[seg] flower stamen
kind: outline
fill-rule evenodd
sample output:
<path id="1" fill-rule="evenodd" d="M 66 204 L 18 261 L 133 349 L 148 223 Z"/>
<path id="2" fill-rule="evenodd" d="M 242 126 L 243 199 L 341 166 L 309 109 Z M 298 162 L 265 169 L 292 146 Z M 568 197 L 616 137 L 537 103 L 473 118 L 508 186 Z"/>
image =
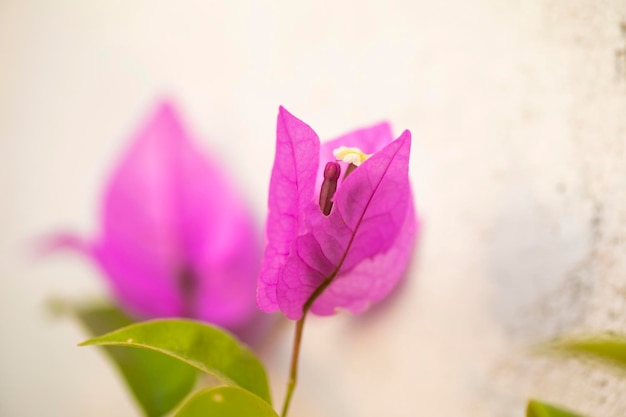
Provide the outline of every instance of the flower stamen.
<path id="1" fill-rule="evenodd" d="M 333 202 L 332 200 L 337 188 L 337 184 L 341 171 L 339 163 L 332 161 L 326 164 L 324 171 L 324 179 L 321 187 L 319 199 L 319 205 L 322 212 L 326 217 L 331 213 Z"/>
<path id="2" fill-rule="evenodd" d="M 334 157 L 338 160 L 344 162 L 348 164 L 346 171 L 344 175 L 344 180 L 359 166 L 366 160 L 372 155 L 370 155 L 365 153 L 356 147 L 351 147 L 341 146 L 333 151 Z"/>
<path id="3" fill-rule="evenodd" d="M 361 165 L 364 161 L 368 159 L 371 155 L 365 153 L 356 147 L 351 147 L 341 146 L 333 151 L 333 155 L 337 160 L 342 161 L 357 167 Z"/>

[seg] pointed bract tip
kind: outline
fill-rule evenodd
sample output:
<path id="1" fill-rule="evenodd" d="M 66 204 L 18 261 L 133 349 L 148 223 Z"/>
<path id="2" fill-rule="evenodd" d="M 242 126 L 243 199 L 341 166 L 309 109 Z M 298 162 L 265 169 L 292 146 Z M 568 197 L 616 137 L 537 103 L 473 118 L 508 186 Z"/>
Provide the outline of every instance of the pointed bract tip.
<path id="1" fill-rule="evenodd" d="M 288 121 L 287 120 L 295 119 L 301 122 L 302 124 L 302 122 L 284 107 L 282 105 L 280 106 L 279 107 L 278 118 L 281 119 Z"/>
<path id="2" fill-rule="evenodd" d="M 178 108 L 174 101 L 167 99 L 163 99 L 158 101 L 150 114 L 144 121 L 137 134 L 137 138 L 149 138 L 154 141 L 174 142 L 189 140 L 188 132 L 184 125 L 184 121 Z"/>
<path id="3" fill-rule="evenodd" d="M 410 131 L 408 130 L 404 130 L 402 133 L 396 140 L 408 141 L 410 143 L 412 139 L 412 135 Z"/>
<path id="4" fill-rule="evenodd" d="M 154 109 L 153 113 L 155 120 L 167 119 L 178 120 L 178 111 L 174 101 L 168 98 L 163 98 L 158 101 Z"/>

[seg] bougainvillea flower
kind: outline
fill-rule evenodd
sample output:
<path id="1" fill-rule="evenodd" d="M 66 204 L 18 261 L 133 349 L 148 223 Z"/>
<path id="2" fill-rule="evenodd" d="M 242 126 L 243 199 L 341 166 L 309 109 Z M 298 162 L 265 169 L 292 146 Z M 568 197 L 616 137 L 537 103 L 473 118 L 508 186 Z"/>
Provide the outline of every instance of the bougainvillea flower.
<path id="1" fill-rule="evenodd" d="M 96 240 L 86 241 L 68 234 L 56 236 L 54 246 L 78 249 L 96 263 L 104 273 L 116 298 L 127 311 L 139 318 L 148 318 L 180 316 L 200 319 L 234 330 L 246 324 L 257 311 L 254 304 L 256 282 L 261 256 L 260 237 L 248 210 L 224 173 L 193 144 L 171 105 L 163 102 L 136 136 L 108 182 L 101 209 L 101 230 Z"/>
<path id="2" fill-rule="evenodd" d="M 411 139 L 409 130 L 393 141 L 389 124 L 384 123 L 356 131 L 321 145 L 317 135 L 311 128 L 281 107 L 277 122 L 276 154 L 270 183 L 269 206 L 266 229 L 267 244 L 258 282 L 257 301 L 260 308 L 267 312 L 280 310 L 290 319 L 301 319 L 305 304 L 322 285 L 330 283 L 314 301 L 310 310 L 317 315 L 330 315 L 343 308 L 357 315 L 372 303 L 384 299 L 404 275 L 416 239 L 418 227 L 408 175 Z"/>

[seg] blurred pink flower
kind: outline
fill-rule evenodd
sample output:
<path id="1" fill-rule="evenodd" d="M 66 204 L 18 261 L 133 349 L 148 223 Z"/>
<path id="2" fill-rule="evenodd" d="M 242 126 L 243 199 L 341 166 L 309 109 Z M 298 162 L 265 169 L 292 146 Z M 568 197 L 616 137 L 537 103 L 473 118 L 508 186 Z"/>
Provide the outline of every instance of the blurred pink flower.
<path id="1" fill-rule="evenodd" d="M 196 318 L 234 330 L 246 325 L 258 312 L 254 302 L 256 281 L 261 255 L 259 237 L 254 223 L 243 201 L 219 167 L 198 150 L 183 127 L 172 105 L 164 102 L 133 139 L 131 147 L 119 163 L 105 190 L 101 214 L 101 231 L 96 239 L 85 241 L 70 234 L 60 234 L 53 238 L 52 246 L 79 250 L 98 265 L 106 277 L 117 300 L 131 314 L 140 318 L 151 318 L 177 316 Z"/>
<path id="2" fill-rule="evenodd" d="M 356 314 L 363 312 L 371 303 L 381 300 L 393 289 L 405 272 L 417 235 L 418 227 L 408 175 L 411 139 L 408 130 L 394 141 L 387 122 L 356 131 L 321 145 L 313 129 L 280 107 L 277 123 L 276 155 L 271 177 L 266 232 L 268 241 L 258 281 L 257 300 L 259 307 L 266 312 L 281 310 L 289 319 L 301 319 L 306 304 L 312 300 L 311 311 L 319 315 L 332 315 L 340 307 Z"/>

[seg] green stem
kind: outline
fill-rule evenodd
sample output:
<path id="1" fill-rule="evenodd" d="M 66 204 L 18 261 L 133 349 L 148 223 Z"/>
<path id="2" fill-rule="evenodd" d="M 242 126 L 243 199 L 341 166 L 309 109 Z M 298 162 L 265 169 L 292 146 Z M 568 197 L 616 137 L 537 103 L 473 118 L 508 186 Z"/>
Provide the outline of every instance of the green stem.
<path id="1" fill-rule="evenodd" d="M 304 305 L 302 317 L 296 322 L 296 326 L 290 367 L 289 379 L 287 385 L 287 390 L 282 410 L 281 417 L 287 417 L 289 406 L 297 383 L 298 369 L 298 362 L 302 337 L 306 316 L 312 305 L 315 301 L 330 284 L 334 278 L 336 276 L 340 266 L 339 266 L 329 275 L 307 300 Z"/>
<path id="2" fill-rule="evenodd" d="M 281 415 L 281 417 L 287 417 L 288 409 L 297 383 L 298 363 L 299 355 L 305 318 L 307 316 L 304 314 L 301 319 L 297 321 L 294 339 L 292 355 L 290 369 L 289 378 L 287 386 L 287 390 Z"/>

